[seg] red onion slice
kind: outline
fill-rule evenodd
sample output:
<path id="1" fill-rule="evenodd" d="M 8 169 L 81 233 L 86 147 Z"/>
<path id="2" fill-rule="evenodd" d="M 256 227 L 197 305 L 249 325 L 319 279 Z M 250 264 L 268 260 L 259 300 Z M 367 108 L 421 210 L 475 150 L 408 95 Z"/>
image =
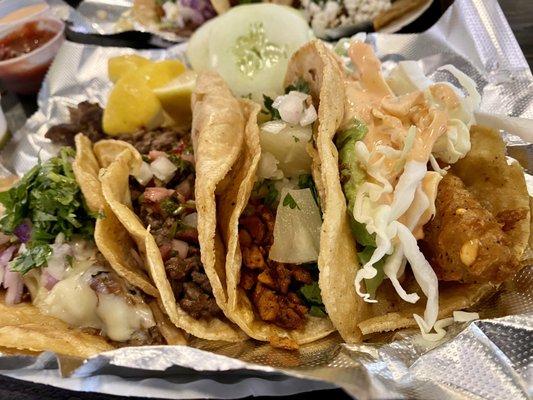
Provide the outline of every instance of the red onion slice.
<path id="1" fill-rule="evenodd" d="M 17 248 L 16 244 L 11 246 L 9 247 L 0 255 L 0 284 L 3 282 L 5 274 L 5 270 L 7 265 L 12 258 L 14 253 Z"/>
<path id="2" fill-rule="evenodd" d="M 6 304 L 11 305 L 19 303 L 21 301 L 23 290 L 23 283 L 22 276 L 20 273 L 12 271 L 8 266 L 5 270 L 4 280 L 3 285 L 7 290 L 5 301 Z"/>
<path id="3" fill-rule="evenodd" d="M 41 276 L 43 286 L 48 290 L 50 291 L 55 285 L 55 284 L 59 282 L 60 281 L 53 276 L 45 269 L 43 269 L 43 272 Z"/>
<path id="4" fill-rule="evenodd" d="M 150 187 L 145 190 L 144 194 L 144 198 L 149 201 L 156 203 L 170 196 L 174 193 L 174 190 L 164 188 L 160 187 Z"/>

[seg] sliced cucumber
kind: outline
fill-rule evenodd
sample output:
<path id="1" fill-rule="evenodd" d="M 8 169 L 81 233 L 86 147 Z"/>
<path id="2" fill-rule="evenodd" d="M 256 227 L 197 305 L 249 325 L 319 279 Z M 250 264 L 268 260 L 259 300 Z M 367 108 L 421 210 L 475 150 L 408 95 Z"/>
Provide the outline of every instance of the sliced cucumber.
<path id="1" fill-rule="evenodd" d="M 239 96 L 248 96 L 257 101 L 262 102 L 262 95 L 275 96 L 283 92 L 283 82 L 288 61 L 295 50 L 312 38 L 312 33 L 304 17 L 295 8 L 266 3 L 237 6 L 205 25 L 193 35 L 189 43 L 188 57 L 194 69 L 201 70 L 209 68 L 217 71 L 226 81 L 235 94 Z"/>
<path id="2" fill-rule="evenodd" d="M 191 66 L 194 70 L 198 72 L 209 69 L 209 39 L 211 30 L 219 20 L 219 16 L 202 25 L 191 37 L 187 45 L 186 55 Z"/>

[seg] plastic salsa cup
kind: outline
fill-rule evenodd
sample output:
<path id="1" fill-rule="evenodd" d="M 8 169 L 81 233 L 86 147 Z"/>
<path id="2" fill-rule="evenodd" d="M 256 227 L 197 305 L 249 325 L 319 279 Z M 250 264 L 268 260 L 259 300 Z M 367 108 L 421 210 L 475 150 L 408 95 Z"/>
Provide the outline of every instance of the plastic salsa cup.
<path id="1" fill-rule="evenodd" d="M 41 17 L 13 25 L 0 32 L 0 69 L 0 80 L 6 89 L 21 94 L 29 94 L 36 93 L 39 89 L 46 73 L 64 39 L 64 23 L 60 20 L 48 17 Z"/>

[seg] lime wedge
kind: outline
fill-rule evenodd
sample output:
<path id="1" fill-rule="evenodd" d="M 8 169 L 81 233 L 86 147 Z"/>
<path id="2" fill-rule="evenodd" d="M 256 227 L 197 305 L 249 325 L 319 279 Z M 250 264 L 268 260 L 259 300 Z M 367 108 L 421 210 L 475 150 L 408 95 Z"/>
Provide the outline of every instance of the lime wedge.
<path id="1" fill-rule="evenodd" d="M 164 110 L 174 121 L 179 126 L 185 126 L 190 124 L 192 116 L 191 113 L 191 96 L 195 88 L 197 74 L 193 71 L 187 70 L 173 80 L 161 87 L 154 89 L 153 92 L 159 100 Z"/>

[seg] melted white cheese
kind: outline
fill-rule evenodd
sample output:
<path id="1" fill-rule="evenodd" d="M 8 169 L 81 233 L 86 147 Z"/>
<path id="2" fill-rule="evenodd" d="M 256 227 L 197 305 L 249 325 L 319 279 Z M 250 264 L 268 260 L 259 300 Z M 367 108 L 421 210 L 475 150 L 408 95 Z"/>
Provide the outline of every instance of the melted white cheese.
<path id="1" fill-rule="evenodd" d="M 72 268 L 67 269 L 65 278 L 59 282 L 49 291 L 42 286 L 34 299 L 34 304 L 44 312 L 58 318 L 75 327 L 94 328 L 101 330 L 104 335 L 115 341 L 125 341 L 131 338 L 134 332 L 145 329 L 155 325 L 152 314 L 148 306 L 143 302 L 133 304 L 124 297 L 116 294 L 103 294 L 95 292 L 90 286 L 91 276 L 100 271 L 108 271 L 107 268 L 95 265 L 93 260 L 76 262 Z"/>

